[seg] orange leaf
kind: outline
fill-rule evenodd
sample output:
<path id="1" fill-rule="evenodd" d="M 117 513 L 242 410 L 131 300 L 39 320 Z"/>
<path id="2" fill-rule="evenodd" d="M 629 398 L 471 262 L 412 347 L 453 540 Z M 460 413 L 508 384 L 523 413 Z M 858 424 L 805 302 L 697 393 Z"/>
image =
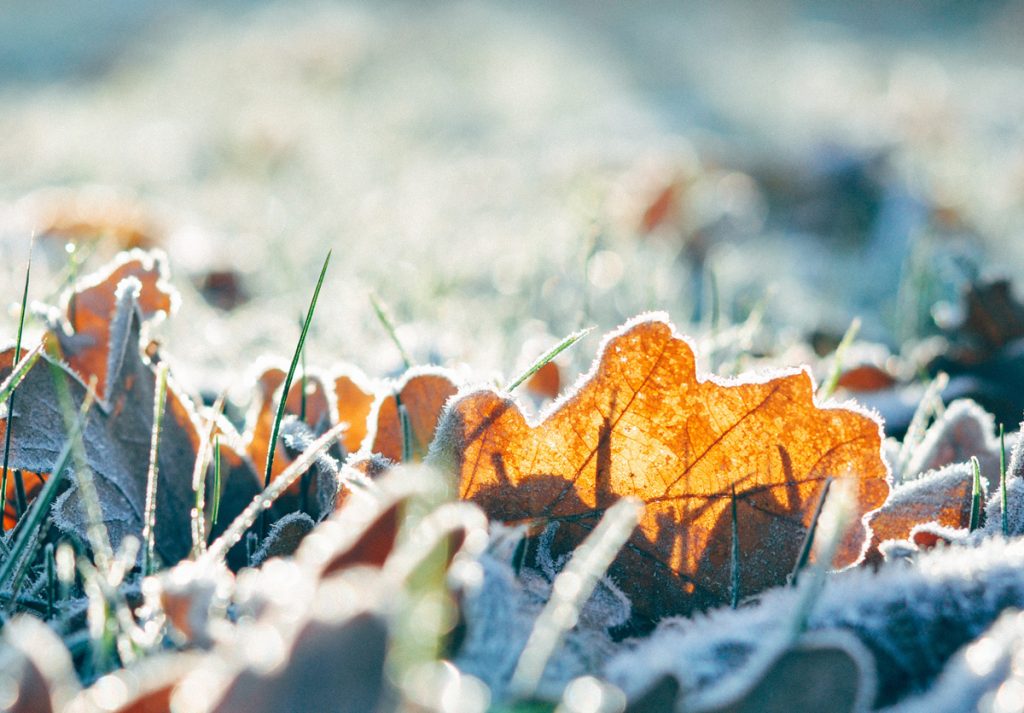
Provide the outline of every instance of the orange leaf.
<path id="1" fill-rule="evenodd" d="M 56 335 L 68 365 L 87 383 L 92 375 L 97 377 L 96 391 L 101 398 L 106 398 L 112 324 L 117 303 L 117 288 L 121 281 L 131 277 L 137 279 L 141 285 L 137 303 L 143 321 L 149 320 L 159 313 L 169 315 L 178 299 L 177 294 L 167 283 L 166 259 L 162 252 L 133 250 L 121 254 L 100 272 L 78 282 L 64 298 L 66 324 L 50 330 Z"/>
<path id="2" fill-rule="evenodd" d="M 395 391 L 381 399 L 376 414 L 376 429 L 369 452 L 382 455 L 395 462 L 402 461 L 403 447 L 402 423 L 399 413 L 399 403 L 406 410 L 411 429 L 413 461 L 421 461 L 426 454 L 433 437 L 441 411 L 448 399 L 457 392 L 457 387 L 448 371 L 438 369 L 417 369 L 406 374 L 396 387 Z"/>
<path id="3" fill-rule="evenodd" d="M 543 398 L 556 399 L 561 389 L 561 375 L 558 365 L 553 361 L 548 361 L 526 381 L 526 388 L 531 392 Z"/>
<path id="4" fill-rule="evenodd" d="M 280 396 L 276 394 L 285 381 L 286 372 L 278 367 L 272 367 L 265 370 L 257 380 L 257 394 L 247 421 L 246 433 L 243 439 L 246 451 L 258 469 L 264 469 L 269 449 L 269 444 Z M 315 432 L 325 431 L 335 422 L 333 406 L 328 396 L 323 380 L 316 374 L 307 374 L 305 381 L 306 391 L 304 422 Z M 297 417 L 302 415 L 302 397 L 303 379 L 297 376 L 292 382 L 285 407 L 285 415 Z M 279 439 L 273 467 L 272 479 L 277 477 L 293 460 L 284 450 Z M 297 493 L 300 486 L 297 482 L 289 492 Z"/>
<path id="5" fill-rule="evenodd" d="M 488 389 L 469 393 L 453 401 L 438 432 L 435 458 L 455 470 L 460 496 L 478 503 L 492 518 L 507 522 L 558 521 L 559 549 L 575 547 L 597 523 L 604 510 L 622 496 L 633 495 L 647 503 L 641 522 L 611 568 L 611 575 L 631 597 L 636 613 L 651 618 L 703 609 L 729 601 L 731 585 L 731 490 L 735 488 L 738 511 L 741 595 L 748 595 L 784 582 L 796 560 L 826 477 L 854 479 L 860 514 L 881 505 L 888 492 L 887 468 L 881 456 L 881 427 L 875 420 L 853 409 L 816 407 L 810 375 L 792 370 L 769 379 L 733 381 L 697 377 L 693 351 L 664 318 L 648 316 L 629 323 L 609 337 L 591 374 L 538 424 L 529 423 L 512 399 Z M 849 554 L 835 564 L 851 564 Z"/>
<path id="6" fill-rule="evenodd" d="M 878 547 L 881 542 L 888 540 L 904 540 L 909 539 L 915 526 L 926 523 L 932 523 L 951 528 L 965 528 L 969 526 L 972 500 L 973 474 L 970 464 L 958 463 L 924 475 L 918 479 L 896 487 L 880 509 L 872 513 L 866 519 L 872 535 L 865 559 L 871 562 L 880 562 L 882 557 Z"/>
<path id="7" fill-rule="evenodd" d="M 362 375 L 351 369 L 344 369 L 334 378 L 334 393 L 339 423 L 344 422 L 348 423 L 348 428 L 341 438 L 344 448 L 350 453 L 358 450 L 367 433 L 367 422 L 375 398 L 373 389 Z"/>

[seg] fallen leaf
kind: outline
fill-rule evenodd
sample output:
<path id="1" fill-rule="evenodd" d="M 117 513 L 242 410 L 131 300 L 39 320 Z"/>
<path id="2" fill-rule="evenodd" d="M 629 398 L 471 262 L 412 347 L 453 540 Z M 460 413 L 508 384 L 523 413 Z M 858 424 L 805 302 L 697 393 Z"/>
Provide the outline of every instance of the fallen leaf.
<path id="1" fill-rule="evenodd" d="M 285 370 L 271 366 L 264 371 L 257 380 L 257 394 L 247 420 L 247 425 L 242 441 L 246 453 L 260 473 L 264 473 L 280 397 L 279 393 L 287 376 Z M 315 373 L 308 373 L 303 381 L 301 376 L 293 379 L 285 405 L 284 417 L 298 419 L 308 426 L 314 435 L 322 434 L 336 422 L 335 406 L 325 387 L 325 380 Z M 294 459 L 285 446 L 283 432 L 279 432 L 274 461 L 271 474 L 271 481 L 280 475 Z M 284 507 L 293 509 L 302 486 L 299 480 L 288 491 L 289 498 L 281 502 Z M 303 403 L 303 387 L 305 387 L 305 403 Z"/>
<path id="2" fill-rule="evenodd" d="M 107 188 L 96 186 L 82 189 L 46 189 L 35 192 L 22 201 L 25 227 L 43 239 L 80 242 L 108 238 L 117 250 L 153 247 L 162 240 L 161 231 L 143 205 L 129 196 L 119 194 Z"/>
<path id="3" fill-rule="evenodd" d="M 338 423 L 347 423 L 348 427 L 341 439 L 346 451 L 351 454 L 359 449 L 367 434 L 368 420 L 375 398 L 374 388 L 362 374 L 352 367 L 342 367 L 337 370 L 334 379 L 334 394 L 337 412 Z"/>
<path id="4" fill-rule="evenodd" d="M 869 711 L 875 695 L 875 664 L 871 654 L 855 635 L 840 630 L 805 635 L 802 640 L 786 648 L 770 659 L 755 663 L 747 681 L 728 680 L 705 697 L 710 699 L 696 704 L 687 701 L 686 710 L 696 713 L 787 713 L 794 711 L 830 711 L 836 713 L 855 713 Z M 714 695 L 724 689 L 724 695 Z"/>
<path id="5" fill-rule="evenodd" d="M 50 325 L 50 331 L 56 336 L 66 361 L 85 383 L 94 375 L 97 380 L 96 391 L 100 398 L 107 398 L 108 370 L 115 365 L 111 363 L 112 332 L 117 298 L 117 288 L 123 280 L 132 277 L 138 281 L 140 288 L 136 302 L 143 322 L 148 321 L 159 315 L 169 315 L 177 303 L 179 295 L 169 286 L 165 255 L 159 251 L 132 250 L 121 254 L 98 273 L 79 280 L 63 297 L 63 314 L 60 320 Z"/>
<path id="6" fill-rule="evenodd" d="M 376 425 L 368 451 L 385 457 L 397 463 L 403 460 L 403 441 L 402 422 L 399 411 L 400 407 L 405 410 L 410 428 L 412 461 L 421 461 L 426 455 L 434 436 L 440 414 L 445 404 L 458 390 L 453 376 L 446 370 L 426 367 L 411 370 L 404 375 L 391 392 L 380 399 L 371 418 Z"/>
<path id="7" fill-rule="evenodd" d="M 548 361 L 536 372 L 528 379 L 525 385 L 529 391 L 543 398 L 552 399 L 556 399 L 561 390 L 561 375 L 558 365 L 553 361 Z"/>
<path id="8" fill-rule="evenodd" d="M 640 524 L 610 569 L 613 578 L 630 596 L 637 613 L 649 618 L 703 609 L 729 601 L 731 586 L 731 494 L 734 487 L 738 511 L 741 596 L 783 583 L 794 566 L 826 477 L 853 479 L 860 515 L 881 505 L 888 492 L 888 470 L 881 456 L 881 426 L 866 414 L 847 408 L 820 408 L 814 403 L 812 378 L 804 371 L 791 371 L 747 381 L 697 378 L 692 348 L 662 316 L 644 316 L 610 334 L 591 373 L 537 425 L 529 422 L 511 398 L 488 389 L 465 394 L 451 403 L 438 430 L 432 458 L 455 474 L 460 497 L 477 502 L 492 519 L 507 522 L 557 522 L 563 549 L 575 547 L 597 523 L 605 509 L 623 495 L 636 496 L 647 505 Z M 862 542 L 865 533 L 858 531 L 853 539 Z M 853 563 L 849 555 L 836 566 Z"/>
<path id="9" fill-rule="evenodd" d="M 251 297 L 241 274 L 237 271 L 230 269 L 217 269 L 207 271 L 193 281 L 201 296 L 212 306 L 225 312 L 233 310 L 249 301 Z"/>
<path id="10" fill-rule="evenodd" d="M 82 379 L 98 376 L 87 369 L 100 368 L 106 382 L 95 407 L 88 415 L 83 436 L 86 463 L 94 474 L 104 522 L 115 546 L 126 534 L 141 534 L 152 427 L 156 376 L 153 362 L 142 352 L 141 332 L 145 313 L 154 313 L 153 301 L 166 306 L 165 296 L 150 294 L 149 306 L 140 306 L 145 287 L 134 274 L 117 283 L 110 277 L 132 261 L 120 260 L 112 271 L 105 271 L 102 278 L 82 281 L 84 300 L 73 299 L 83 308 L 81 325 L 95 337 L 78 339 L 79 332 L 61 333 L 57 341 L 69 349 L 64 354 L 70 367 L 44 356 L 32 367 L 19 387 L 14 412 L 0 423 L 0 438 L 10 423 L 12 428 L 10 467 L 40 473 L 50 473 L 64 444 L 64 426 L 55 378 L 65 380 L 73 408 L 81 405 L 87 389 Z M 157 501 L 156 547 L 165 562 L 175 562 L 187 555 L 191 547 L 190 513 L 195 501 L 190 478 L 200 439 L 194 407 L 171 378 L 161 431 Z M 86 541 L 86 525 L 77 473 L 73 473 L 72 485 L 54 504 L 54 523 Z M 258 489 L 250 474 L 232 471 L 223 482 L 222 517 L 229 521 L 237 514 L 237 502 L 248 502 Z M 100 345 L 100 333 L 92 327 L 111 303 L 109 324 L 103 326 L 107 340 Z"/>
<path id="11" fill-rule="evenodd" d="M 837 382 L 837 386 L 853 392 L 871 392 L 880 391 L 891 388 L 898 383 L 896 378 L 884 369 L 872 364 L 862 364 L 843 371 Z"/>

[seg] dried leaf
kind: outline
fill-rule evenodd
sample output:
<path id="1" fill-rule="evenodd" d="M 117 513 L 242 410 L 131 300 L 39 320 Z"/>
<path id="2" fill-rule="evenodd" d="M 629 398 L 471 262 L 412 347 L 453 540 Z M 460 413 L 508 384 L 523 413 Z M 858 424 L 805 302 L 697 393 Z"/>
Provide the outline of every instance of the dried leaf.
<path id="1" fill-rule="evenodd" d="M 490 390 L 472 392 L 453 400 L 439 429 L 433 458 L 449 466 L 456 475 L 460 497 L 478 502 L 492 519 L 503 521 L 557 521 L 563 547 L 570 548 L 581 542 L 609 505 L 629 494 L 647 503 L 641 523 L 610 570 L 642 615 L 653 618 L 710 607 L 729 601 L 731 582 L 731 491 L 735 487 L 739 516 L 742 596 L 782 583 L 794 565 L 826 477 L 853 478 L 860 514 L 881 505 L 888 491 L 887 468 L 881 457 L 880 425 L 867 415 L 850 409 L 816 407 L 811 379 L 806 372 L 786 372 L 767 380 L 731 381 L 697 378 L 692 349 L 662 317 L 648 316 L 629 323 L 609 337 L 591 374 L 537 425 L 528 422 L 512 399 Z M 836 565 L 851 564 L 857 548 L 840 561 Z M 858 531 L 851 539 L 862 542 L 865 533 Z"/>
<path id="2" fill-rule="evenodd" d="M 720 699 L 686 708 L 701 713 L 762 713 L 824 710 L 849 713 L 869 710 L 875 691 L 874 660 L 864 646 L 854 635 L 841 631 L 817 632 L 786 648 L 773 659 L 755 664 L 752 680 L 742 675 L 734 678 L 750 682 L 738 693 L 730 691 L 723 696 L 715 696 L 715 690 L 707 697 Z M 735 689 L 736 681 L 729 681 L 722 686 Z"/>
<path id="3" fill-rule="evenodd" d="M 880 544 L 888 540 L 907 540 L 916 526 L 926 523 L 932 523 L 951 528 L 968 528 L 971 508 L 973 471 L 969 463 L 958 463 L 925 474 L 916 480 L 895 487 L 882 507 L 867 516 L 866 521 L 872 533 L 866 556 L 867 561 L 876 562 L 881 561 Z M 987 490 L 987 481 L 982 479 L 983 490 Z"/>
<path id="4" fill-rule="evenodd" d="M 892 388 L 898 383 L 896 378 L 887 371 L 878 366 L 871 364 L 862 364 L 842 371 L 836 385 L 852 392 L 874 392 Z"/>
<path id="5" fill-rule="evenodd" d="M 167 304 L 167 294 L 149 296 L 145 312 L 139 305 L 145 288 L 133 274 L 116 285 L 109 277 L 116 269 L 102 280 L 86 280 L 80 322 L 92 335 L 88 340 L 78 333 L 63 333 L 57 338 L 71 351 L 65 352 L 72 369 L 43 357 L 31 369 L 20 386 L 15 411 L 9 416 L 13 426 L 10 467 L 41 473 L 50 472 L 63 445 L 63 422 L 53 370 L 65 376 L 73 407 L 80 405 L 87 390 L 78 374 L 86 378 L 96 375 L 85 369 L 102 368 L 106 384 L 96 408 L 90 412 L 84 430 L 85 458 L 95 477 L 104 521 L 115 545 L 127 534 L 141 533 L 152 426 L 155 383 L 154 364 L 140 351 L 143 313 L 151 313 Z M 161 434 L 156 533 L 158 550 L 166 562 L 174 562 L 189 554 L 190 512 L 194 502 L 190 478 L 200 437 L 192 404 L 171 379 Z M 53 506 L 56 525 L 85 539 L 86 522 L 76 481 Z M 221 500 L 225 520 L 233 516 L 231 504 L 254 492 L 257 486 L 242 473 L 232 473 L 223 485 L 227 497 Z M 92 328 L 110 303 L 112 316 L 102 332 Z M 107 341 L 101 348 L 96 341 L 105 333 Z M 8 426 L 6 419 L 0 423 L 0 436 Z M 130 266 L 134 263 L 121 260 L 118 266 Z M 150 272 L 150 278 L 155 281 L 157 272 Z"/>
<path id="6" fill-rule="evenodd" d="M 272 525 L 261 545 L 254 555 L 252 561 L 252 566 L 258 566 L 271 557 L 290 556 L 295 552 L 304 537 L 312 531 L 315 525 L 314 521 L 305 512 L 292 512 L 283 516 Z"/>
<path id="7" fill-rule="evenodd" d="M 111 360 L 115 337 L 112 333 L 117 302 L 117 287 L 128 277 L 136 278 L 140 286 L 137 301 L 142 321 L 147 321 L 159 314 L 169 315 L 177 303 L 178 295 L 167 283 L 166 257 L 159 251 L 145 252 L 138 249 L 121 254 L 99 273 L 82 279 L 64 296 L 64 315 L 58 323 L 51 325 L 51 330 L 56 336 L 68 365 L 86 382 L 95 375 L 97 381 L 96 391 L 100 398 L 109 400 L 108 385 L 108 372 L 118 366 Z"/>
<path id="8" fill-rule="evenodd" d="M 346 367 L 339 370 L 334 380 L 334 394 L 338 421 L 347 423 L 348 427 L 341 439 L 347 453 L 356 452 L 367 435 L 368 420 L 375 398 L 374 389 L 363 375 L 353 368 Z"/>
<path id="9" fill-rule="evenodd" d="M 528 380 L 525 385 L 530 392 L 542 398 L 556 399 L 561 390 L 561 375 L 558 365 L 553 361 L 548 361 L 535 373 Z"/>
<path id="10" fill-rule="evenodd" d="M 404 444 L 402 420 L 399 413 L 399 403 L 403 407 L 407 415 L 411 433 L 412 461 L 421 461 L 426 455 L 433 438 L 441 411 L 445 404 L 458 390 L 454 377 L 449 371 L 433 368 L 420 368 L 408 371 L 391 393 L 381 399 L 371 420 L 375 420 L 376 426 L 369 449 L 370 453 L 379 454 L 397 463 L 402 461 Z"/>

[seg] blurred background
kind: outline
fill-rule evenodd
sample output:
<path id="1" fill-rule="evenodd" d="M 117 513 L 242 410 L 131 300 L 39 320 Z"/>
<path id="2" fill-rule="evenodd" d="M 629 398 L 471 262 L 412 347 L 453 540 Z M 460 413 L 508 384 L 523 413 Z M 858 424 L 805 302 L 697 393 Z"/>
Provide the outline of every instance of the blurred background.
<path id="1" fill-rule="evenodd" d="M 667 310 L 681 330 L 700 336 L 757 323 L 737 344 L 755 354 L 814 339 L 833 344 L 859 315 L 862 336 L 894 351 L 957 320 L 961 291 L 974 279 L 1019 274 L 1024 258 L 1024 5 L 1006 2 L 611 2 L 600 0 L 501 3 L 375 2 L 158 2 L 154 0 L 7 0 L 0 12 L 0 284 L 8 304 L 19 301 L 30 234 L 38 234 L 30 296 L 51 303 L 71 275 L 85 273 L 125 244 L 152 245 L 167 251 L 183 304 L 161 333 L 176 374 L 190 388 L 249 388 L 243 376 L 264 353 L 288 358 L 326 250 L 334 255 L 307 349 L 309 364 L 350 362 L 376 376 L 400 368 L 400 358 L 375 316 L 368 295 L 375 292 L 394 315 L 401 339 L 419 361 L 471 365 L 475 378 L 514 373 L 567 333 L 592 324 L 600 329 L 573 351 L 577 369 L 589 362 L 600 332 L 643 310 Z M 13 340 L 16 312 L 5 312 L 4 333 Z"/>

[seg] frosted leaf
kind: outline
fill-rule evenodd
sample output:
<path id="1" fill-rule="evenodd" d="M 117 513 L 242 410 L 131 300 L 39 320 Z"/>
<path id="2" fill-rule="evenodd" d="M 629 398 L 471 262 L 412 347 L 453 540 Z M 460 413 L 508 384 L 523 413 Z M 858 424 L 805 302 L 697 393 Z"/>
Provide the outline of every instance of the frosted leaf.
<path id="1" fill-rule="evenodd" d="M 479 589 L 466 595 L 463 606 L 466 628 L 466 636 L 454 661 L 461 670 L 482 680 L 490 687 L 494 701 L 501 701 L 535 622 L 551 592 L 551 581 L 543 574 L 534 570 L 525 570 L 517 577 L 507 558 L 499 556 L 494 547 L 479 559 L 483 570 L 483 582 Z M 537 691 L 543 697 L 556 699 L 569 682 L 578 676 L 595 673 L 616 648 L 607 630 L 629 618 L 628 603 L 622 594 L 605 580 L 595 591 L 582 610 L 577 626 L 568 632 L 563 644 L 549 660 Z M 506 546 L 504 552 L 511 554 Z"/>
<path id="2" fill-rule="evenodd" d="M 962 713 L 966 711 L 1000 711 L 1019 710 L 1024 701 L 1015 701 L 1018 707 L 1008 709 L 1003 706 L 992 706 L 1009 687 L 1005 685 L 1010 678 L 1019 681 L 1024 670 L 1024 614 L 1014 611 L 1005 613 L 980 637 L 962 648 L 948 663 L 932 687 L 927 691 L 884 709 L 884 713 Z"/>
<path id="3" fill-rule="evenodd" d="M 955 463 L 965 463 L 975 456 L 979 460 L 982 474 L 992 479 L 997 478 L 999 470 L 1000 446 L 997 436 L 994 417 L 971 399 L 958 399 L 949 404 L 943 415 L 930 427 L 921 443 L 914 451 L 904 472 L 911 477 Z"/>
<path id="4" fill-rule="evenodd" d="M 1007 608 L 1024 606 L 1024 540 L 1008 541 L 992 537 L 971 548 L 953 546 L 918 555 L 912 562 L 893 562 L 875 572 L 862 569 L 846 571 L 830 577 L 807 618 L 809 631 L 844 629 L 853 633 L 873 655 L 878 673 L 878 704 L 892 704 L 905 695 L 925 689 L 959 648 L 979 635 Z M 800 589 L 777 589 L 765 593 L 756 605 L 736 610 L 721 609 L 690 620 L 666 619 L 649 638 L 632 643 L 608 662 L 603 672 L 632 699 L 639 697 L 667 674 L 678 679 L 684 696 L 708 689 L 724 677 L 732 675 L 787 628 L 801 595 Z"/>

